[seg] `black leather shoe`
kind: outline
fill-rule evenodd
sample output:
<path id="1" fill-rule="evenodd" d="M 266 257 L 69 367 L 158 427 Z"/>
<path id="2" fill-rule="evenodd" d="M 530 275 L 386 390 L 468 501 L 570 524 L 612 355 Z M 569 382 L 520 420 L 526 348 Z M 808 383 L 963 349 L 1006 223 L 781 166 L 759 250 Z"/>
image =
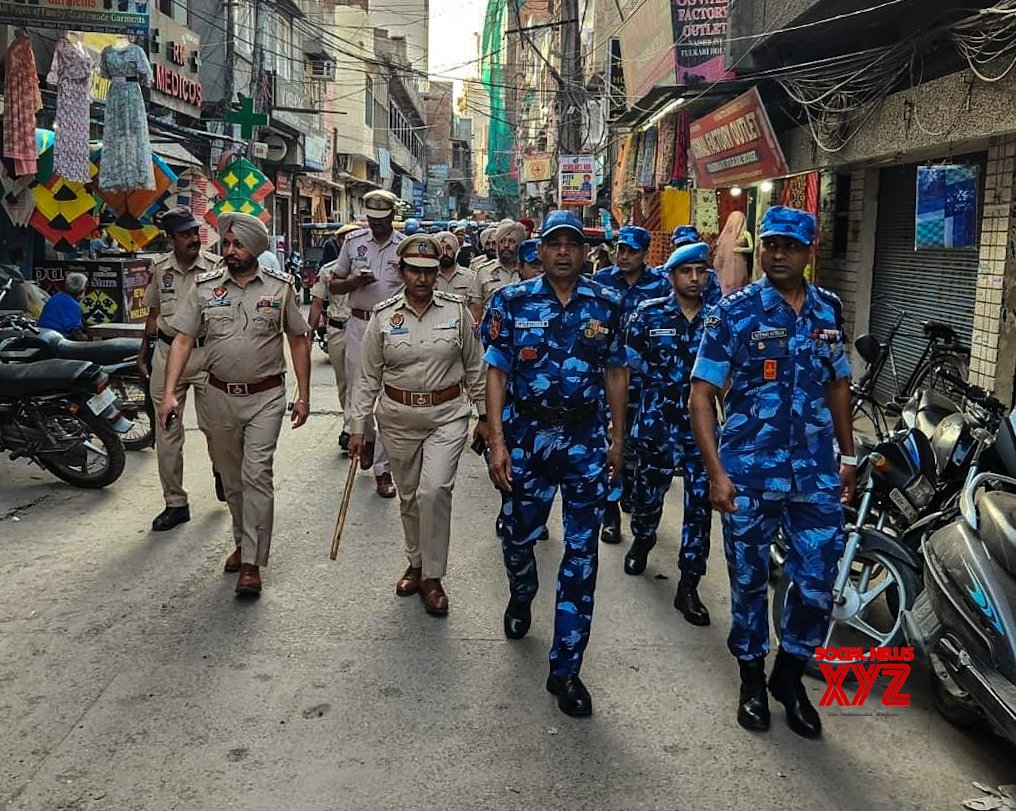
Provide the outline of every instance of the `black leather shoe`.
<path id="1" fill-rule="evenodd" d="M 565 677 L 557 677 L 549 675 L 546 684 L 547 691 L 556 696 L 559 709 L 567 715 L 574 717 L 585 717 L 592 714 L 592 704 L 591 695 L 576 673 Z"/>
<path id="2" fill-rule="evenodd" d="M 802 682 L 802 676 L 807 665 L 807 660 L 788 654 L 781 648 L 778 652 L 768 686 L 772 695 L 785 706 L 788 725 L 791 730 L 804 737 L 813 739 L 821 736 L 822 727 L 819 715 L 807 696 L 807 692 Z"/>
<path id="3" fill-rule="evenodd" d="M 617 502 L 608 502 L 605 510 L 600 538 L 603 543 L 610 544 L 617 544 L 621 542 L 621 530 L 620 511 Z"/>
<path id="4" fill-rule="evenodd" d="M 699 598 L 697 587 L 700 580 L 700 576 L 682 573 L 674 600 L 674 607 L 683 614 L 686 620 L 690 623 L 697 626 L 707 626 L 711 623 L 708 611 Z"/>
<path id="5" fill-rule="evenodd" d="M 227 501 L 223 482 L 221 476 L 218 471 L 213 469 L 214 489 L 217 501 L 221 502 L 225 502 Z"/>
<path id="6" fill-rule="evenodd" d="M 511 597 L 506 608 L 503 619 L 504 633 L 510 639 L 522 639 L 527 633 L 531 624 L 531 606 L 529 602 L 523 603 Z"/>
<path id="7" fill-rule="evenodd" d="M 181 507 L 168 507 L 153 520 L 152 525 L 152 530 L 159 532 L 169 530 L 181 524 L 190 520 L 189 506 Z"/>
<path id="8" fill-rule="evenodd" d="M 635 539 L 625 556 L 624 561 L 624 572 L 629 575 L 636 576 L 643 574 L 647 565 L 648 555 L 655 544 L 656 538 L 648 539 Z"/>
<path id="9" fill-rule="evenodd" d="M 764 731 L 769 729 L 771 719 L 765 681 L 765 657 L 761 657 L 751 660 L 738 660 L 741 680 L 737 718 L 738 724 L 746 729 L 754 731 Z"/>
<path id="10" fill-rule="evenodd" d="M 543 541 L 549 539 L 549 531 L 545 525 L 541 530 L 537 540 Z"/>

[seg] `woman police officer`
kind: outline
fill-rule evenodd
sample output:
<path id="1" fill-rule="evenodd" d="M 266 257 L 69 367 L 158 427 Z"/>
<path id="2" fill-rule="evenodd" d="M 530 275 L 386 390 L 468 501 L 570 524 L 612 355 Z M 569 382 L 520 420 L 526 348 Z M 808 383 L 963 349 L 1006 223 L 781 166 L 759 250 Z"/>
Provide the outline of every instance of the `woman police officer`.
<path id="1" fill-rule="evenodd" d="M 441 248 L 432 235 L 416 234 L 398 245 L 399 271 L 406 289 L 376 306 L 364 337 L 361 371 L 352 392 L 350 456 L 359 457 L 364 428 L 377 400 L 376 414 L 398 492 L 409 565 L 395 587 L 399 597 L 421 593 L 428 615 L 445 615 L 449 601 L 440 582 L 446 571 L 450 532 L 451 500 L 459 459 L 467 441 L 470 406 L 462 394 L 464 384 L 481 417 L 474 436 L 486 442 L 485 389 L 482 350 L 471 317 L 461 297 L 434 290 Z"/>

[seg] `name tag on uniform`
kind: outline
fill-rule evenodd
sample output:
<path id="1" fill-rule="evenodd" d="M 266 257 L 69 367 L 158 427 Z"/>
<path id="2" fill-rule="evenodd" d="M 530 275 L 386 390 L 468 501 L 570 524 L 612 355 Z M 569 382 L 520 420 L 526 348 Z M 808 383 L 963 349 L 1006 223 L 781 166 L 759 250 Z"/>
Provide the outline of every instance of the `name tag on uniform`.
<path id="1" fill-rule="evenodd" d="M 544 328 L 549 327 L 550 323 L 548 320 L 526 320 L 520 319 L 515 322 L 515 327 L 519 329 L 523 329 Z"/>
<path id="2" fill-rule="evenodd" d="M 788 329 L 773 329 L 769 330 L 762 330 L 751 332 L 751 338 L 752 342 L 786 338 L 788 337 Z"/>
<path id="3" fill-rule="evenodd" d="M 673 328 L 661 328 L 659 329 L 651 329 L 649 332 L 650 337 L 665 336 L 677 336 L 677 330 Z"/>

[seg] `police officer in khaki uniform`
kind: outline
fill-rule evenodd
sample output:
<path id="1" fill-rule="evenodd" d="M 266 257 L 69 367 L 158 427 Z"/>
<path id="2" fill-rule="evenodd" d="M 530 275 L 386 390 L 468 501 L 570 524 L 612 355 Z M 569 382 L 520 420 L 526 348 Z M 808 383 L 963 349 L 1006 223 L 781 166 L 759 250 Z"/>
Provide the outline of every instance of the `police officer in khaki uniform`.
<path id="1" fill-rule="evenodd" d="M 349 382 L 347 378 L 345 358 L 346 351 L 346 326 L 350 317 L 348 294 L 334 294 L 329 292 L 328 287 L 335 261 L 321 265 L 318 278 L 311 290 L 311 307 L 308 321 L 313 331 L 317 329 L 322 312 L 326 307 L 327 330 L 329 359 L 334 371 L 339 402 L 344 417 L 343 428 L 339 438 L 339 446 L 346 449 L 349 440 L 348 423 Z M 340 251 L 347 235 L 361 229 L 358 225 L 350 223 L 339 227 L 333 236 L 336 251 Z"/>
<path id="2" fill-rule="evenodd" d="M 173 250 L 155 259 L 152 266 L 153 275 L 145 293 L 144 303 L 149 309 L 145 326 L 146 344 L 152 349 L 138 357 L 139 372 L 146 378 L 150 376 L 150 392 L 155 408 L 159 409 L 163 400 L 166 363 L 176 332 L 170 322 L 194 286 L 195 277 L 218 266 L 221 258 L 202 249 L 198 221 L 187 207 L 177 206 L 164 213 L 158 223 L 169 239 Z M 183 486 L 183 451 L 186 431 L 180 418 L 168 430 L 160 424 L 154 426 L 157 463 L 166 508 L 152 522 L 153 531 L 166 531 L 190 519 L 188 495 Z M 205 369 L 204 337 L 202 332 L 197 338 L 196 345 L 180 377 L 174 393 L 182 416 L 188 390 L 193 387 L 198 426 L 206 431 L 205 389 L 207 377 Z"/>
<path id="3" fill-rule="evenodd" d="M 417 234 L 399 244 L 399 272 L 405 282 L 405 291 L 376 306 L 364 339 L 361 368 L 354 390 L 351 412 L 352 433 L 350 455 L 359 454 L 374 403 L 378 402 L 376 414 L 398 489 L 409 566 L 396 584 L 398 596 L 421 593 L 427 614 L 442 616 L 448 612 L 448 599 L 440 581 L 446 572 L 450 532 L 451 500 L 459 459 L 467 441 L 470 404 L 462 395 L 463 379 L 481 418 L 474 435 L 487 441 L 482 350 L 465 303 L 458 297 L 435 290 L 440 247 L 433 236 Z"/>
<path id="4" fill-rule="evenodd" d="M 470 269 L 476 272 L 489 263 L 496 262 L 497 257 L 496 230 L 496 226 L 491 226 L 480 231 L 478 242 L 481 250 L 470 262 Z"/>
<path id="5" fill-rule="evenodd" d="M 193 290 L 179 309 L 172 325 L 178 331 L 172 345 L 166 371 L 166 394 L 159 410 L 160 423 L 178 412 L 179 404 L 173 393 L 199 334 L 206 333 L 205 353 L 208 372 L 207 403 L 207 429 L 216 468 L 221 473 L 232 518 L 235 549 L 225 562 L 226 572 L 240 571 L 235 592 L 241 596 L 259 596 L 262 587 L 259 567 L 268 564 L 274 512 L 273 458 L 286 406 L 283 334 L 287 336 L 298 386 L 298 396 L 293 406 L 292 421 L 294 429 L 304 424 L 309 413 L 310 353 L 306 338 L 309 328 L 298 307 L 289 274 L 259 266 L 257 257 L 267 249 L 269 237 L 263 222 L 240 212 L 221 215 L 219 223 L 224 266 L 197 276 Z"/>
<path id="6" fill-rule="evenodd" d="M 351 318 L 347 325 L 346 352 L 346 381 L 354 381 L 359 373 L 360 349 L 373 306 L 402 290 L 403 284 L 398 268 L 397 246 L 406 237 L 393 229 L 397 197 L 387 191 L 376 190 L 364 195 L 364 207 L 369 227 L 350 234 L 343 245 L 330 276 L 329 292 L 339 294 L 348 294 Z M 383 442 L 375 444 L 374 427 L 372 423 L 365 427 L 367 449 L 361 455 L 362 463 L 369 467 L 372 460 L 378 496 L 394 499 L 396 492 Z"/>
<path id="7" fill-rule="evenodd" d="M 435 290 L 461 296 L 464 302 L 474 275 L 474 272 L 457 264 L 456 257 L 460 248 L 458 238 L 452 233 L 448 231 L 442 231 L 433 235 L 440 246 L 439 269 L 435 286 Z"/>
<path id="8" fill-rule="evenodd" d="M 518 248 L 520 243 L 528 237 L 525 226 L 511 220 L 501 221 L 496 231 L 496 238 L 498 250 L 498 261 L 478 270 L 470 286 L 467 298 L 467 303 L 474 320 L 479 322 L 487 305 L 495 292 L 505 286 L 520 281 Z"/>

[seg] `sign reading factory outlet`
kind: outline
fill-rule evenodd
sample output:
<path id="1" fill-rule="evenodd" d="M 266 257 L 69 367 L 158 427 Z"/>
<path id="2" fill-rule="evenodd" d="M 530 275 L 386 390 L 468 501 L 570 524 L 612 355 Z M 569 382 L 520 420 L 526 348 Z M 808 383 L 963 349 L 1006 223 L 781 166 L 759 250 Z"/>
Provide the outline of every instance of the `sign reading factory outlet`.
<path id="1" fill-rule="evenodd" d="M 196 33 L 176 22 L 168 16 L 157 11 L 152 13 L 150 53 L 154 77 L 153 88 L 153 101 L 163 106 L 196 118 L 200 116 L 203 99 L 203 88 L 199 78 L 200 39 Z"/>
<path id="2" fill-rule="evenodd" d="M 748 185 L 767 179 L 782 177 L 789 174 L 787 164 L 757 90 L 753 89 L 690 125 L 690 144 L 696 167 L 697 183 L 700 188 L 724 188 L 740 185 Z"/>

